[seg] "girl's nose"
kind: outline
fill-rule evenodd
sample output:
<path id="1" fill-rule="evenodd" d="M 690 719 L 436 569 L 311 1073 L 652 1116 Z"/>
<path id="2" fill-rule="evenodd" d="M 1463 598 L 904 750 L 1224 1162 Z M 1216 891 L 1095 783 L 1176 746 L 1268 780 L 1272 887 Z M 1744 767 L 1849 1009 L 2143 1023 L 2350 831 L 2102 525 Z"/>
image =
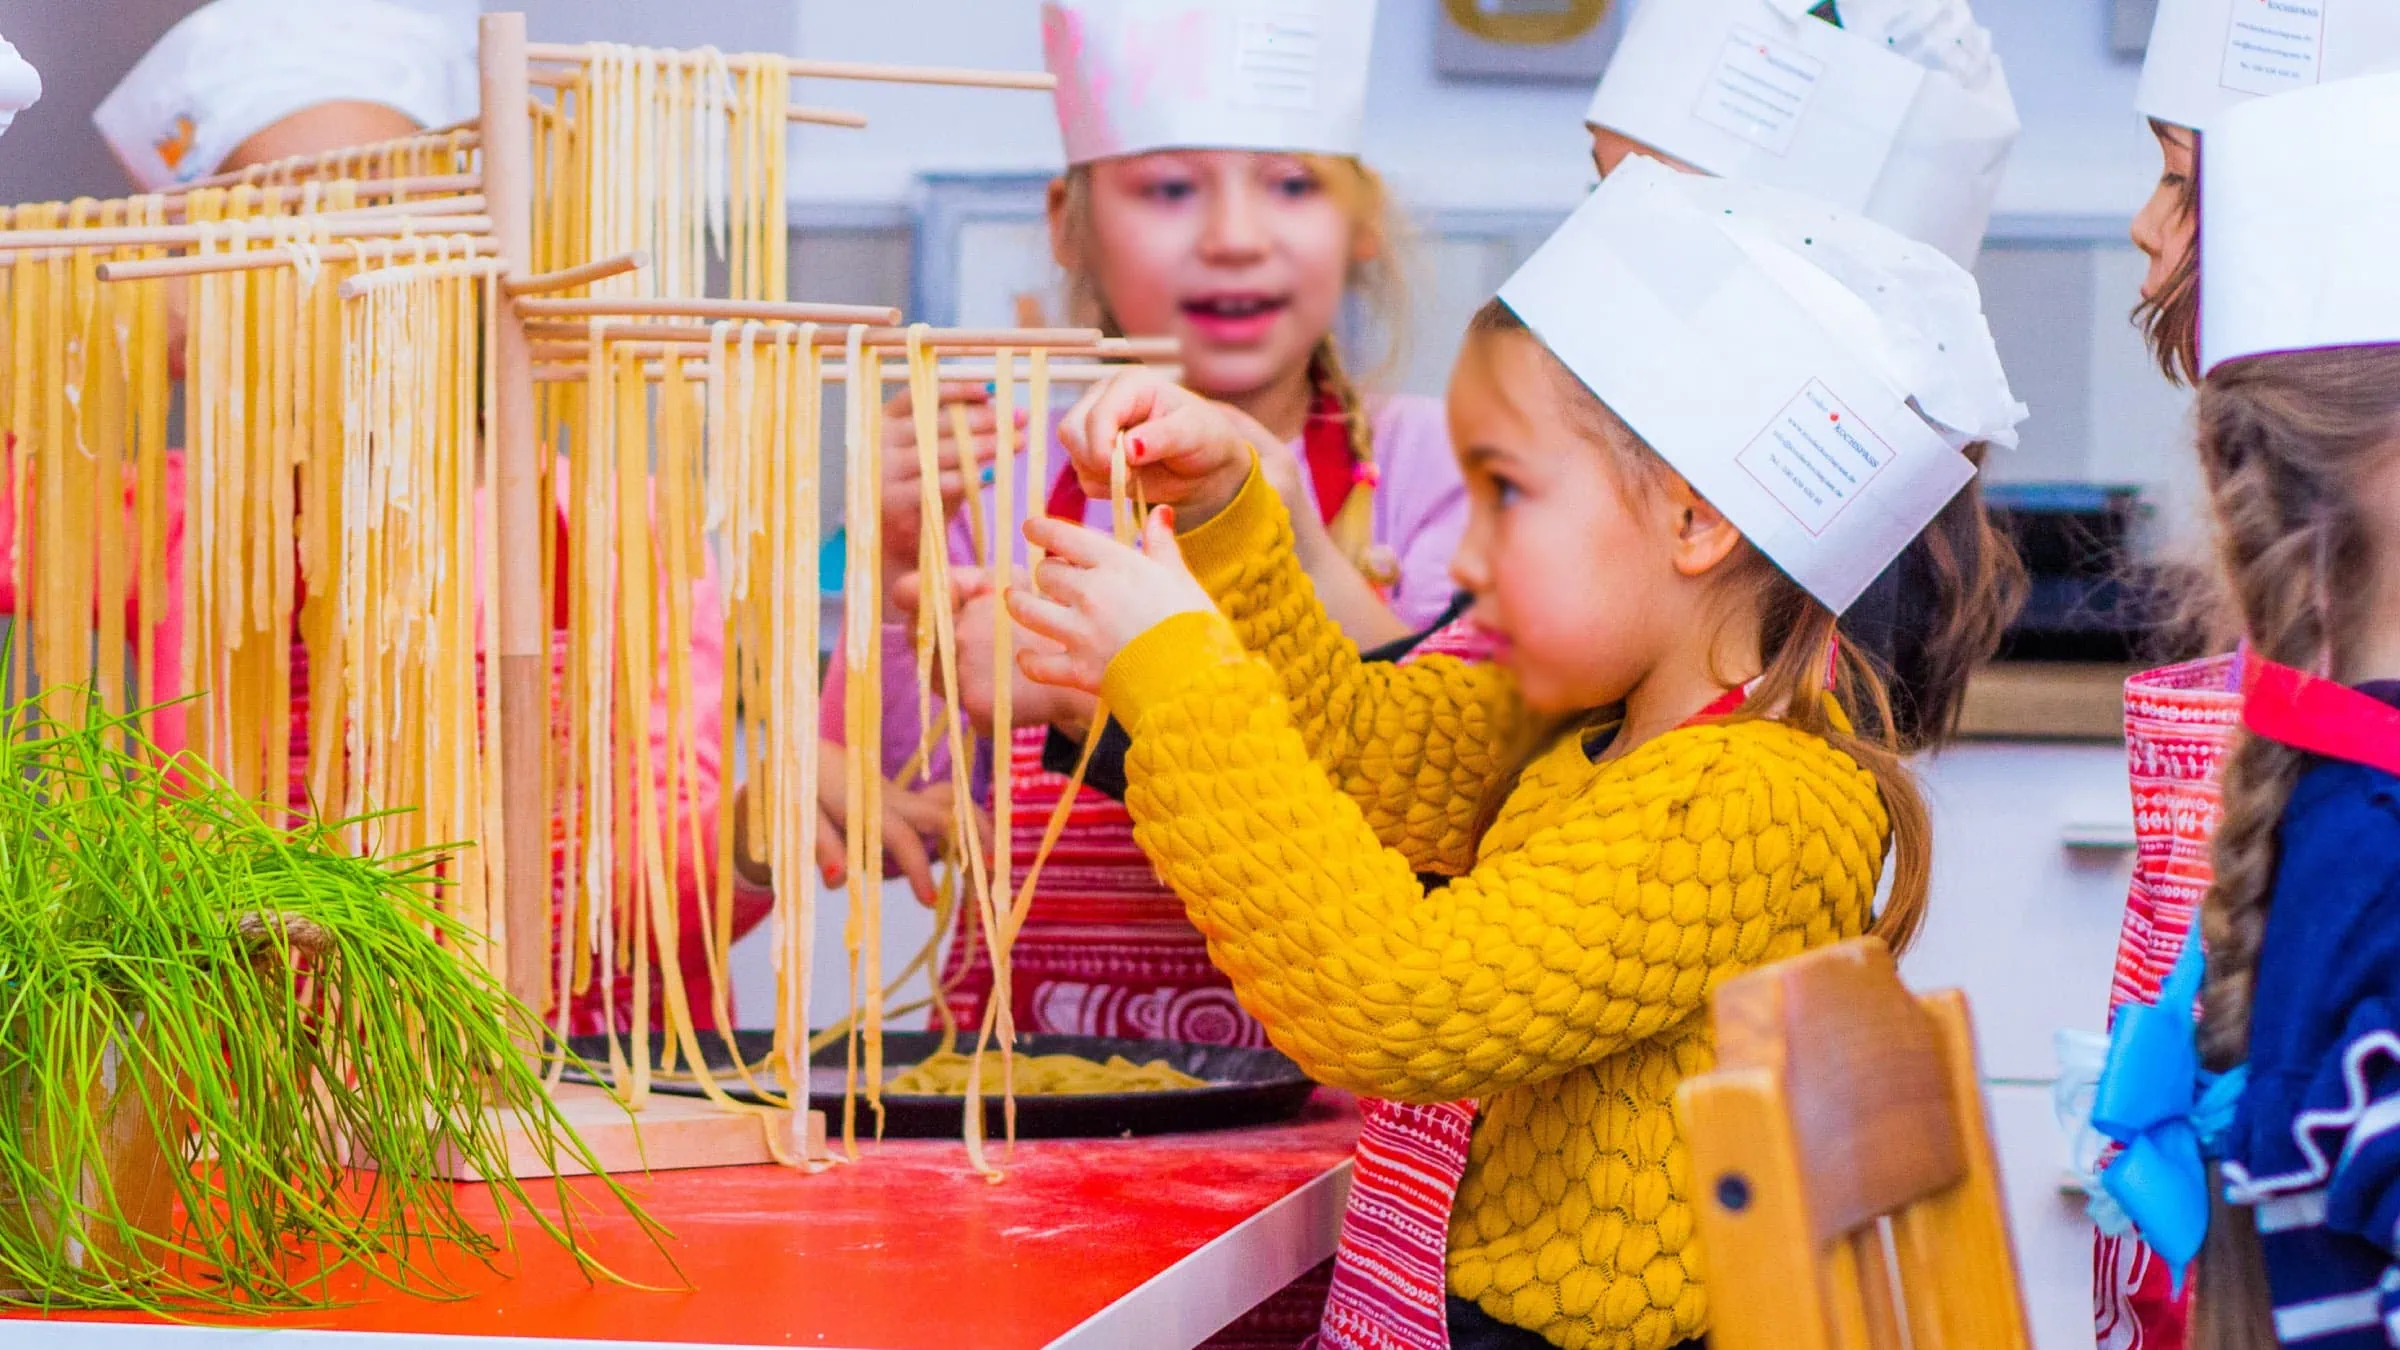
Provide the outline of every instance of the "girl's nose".
<path id="1" fill-rule="evenodd" d="M 1451 580 L 1458 589 L 1479 595 L 1488 589 L 1489 575 L 1487 532 L 1483 525 L 1472 520 L 1453 556 L 1449 569 Z"/>
<path id="2" fill-rule="evenodd" d="M 1267 246 L 1260 193 L 1246 176 L 1229 175 L 1219 180 L 1211 194 L 1203 247 L 1208 256 L 1221 259 L 1253 257 L 1264 252 Z"/>

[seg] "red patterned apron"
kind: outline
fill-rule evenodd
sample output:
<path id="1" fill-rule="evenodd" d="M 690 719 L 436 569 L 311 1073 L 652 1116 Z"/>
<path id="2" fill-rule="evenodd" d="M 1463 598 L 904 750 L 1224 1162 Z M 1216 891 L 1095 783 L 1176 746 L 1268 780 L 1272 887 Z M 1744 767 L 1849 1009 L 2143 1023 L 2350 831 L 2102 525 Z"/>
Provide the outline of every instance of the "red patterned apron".
<path id="1" fill-rule="evenodd" d="M 1133 838 L 1131 817 L 1122 803 L 1087 788 L 1079 792 L 1012 950 L 1013 1011 L 1018 1028 L 1028 1033 L 1094 1036 L 1264 1047 L 1265 1033 L 1236 1003 L 1228 980 L 1215 969 L 1179 898 L 1160 881 Z M 1026 876 L 1067 780 L 1041 764 L 1047 727 L 1016 727 L 1005 778 L 1012 791 L 1011 876 Z M 1329 521 L 1369 476 L 1362 473 L 1338 404 L 1320 397 L 1304 432 L 1303 447 L 1322 517 Z M 947 1002 L 961 1026 L 979 1026 L 994 980 L 982 943 L 953 939 L 944 965 Z M 1056 478 L 1045 509 L 1052 518 L 1083 522 L 1089 502 L 1070 468 Z"/>
<path id="2" fill-rule="evenodd" d="M 2210 843 L 2220 815 L 2218 779 L 2221 760 L 2241 714 L 2240 659 L 2230 654 L 2141 673 L 2126 684 L 2126 736 L 2138 848 L 2110 992 L 2110 1013 L 2130 1002 L 2154 1002 L 2163 979 L 2180 954 L 2212 875 Z M 2167 1265 L 2134 1236 L 2097 1236 L 2094 1249 L 2096 1350 L 2179 1350 L 2185 1344 L 2187 1297 L 2174 1292 Z"/>

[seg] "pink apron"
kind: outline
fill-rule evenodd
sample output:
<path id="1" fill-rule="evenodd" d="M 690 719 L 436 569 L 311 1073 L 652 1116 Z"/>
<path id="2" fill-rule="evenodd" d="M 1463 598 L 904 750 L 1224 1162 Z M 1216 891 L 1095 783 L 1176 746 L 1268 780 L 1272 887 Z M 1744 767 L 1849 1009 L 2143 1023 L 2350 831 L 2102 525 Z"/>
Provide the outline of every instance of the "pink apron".
<path id="1" fill-rule="evenodd" d="M 2159 986 L 2179 955 L 2212 875 L 2211 841 L 2220 813 L 2218 782 L 2221 760 L 2241 713 L 2239 657 L 2229 654 L 2142 673 L 2126 684 L 2126 735 L 2138 849 L 2120 937 L 2110 997 L 2110 1015 L 2127 1003 L 2156 1001 Z M 2167 1265 L 2135 1236 L 2095 1235 L 2094 1273 L 2097 1350 L 2182 1350 L 2189 1294 L 2176 1294 Z"/>

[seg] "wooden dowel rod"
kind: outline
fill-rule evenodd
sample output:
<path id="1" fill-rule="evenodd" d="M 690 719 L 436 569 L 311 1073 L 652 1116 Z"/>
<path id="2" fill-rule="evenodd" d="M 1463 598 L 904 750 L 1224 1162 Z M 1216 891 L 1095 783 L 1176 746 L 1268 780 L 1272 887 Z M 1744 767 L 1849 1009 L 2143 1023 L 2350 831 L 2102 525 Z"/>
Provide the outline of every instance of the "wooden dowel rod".
<path id="1" fill-rule="evenodd" d="M 869 119 L 862 113 L 832 108 L 795 105 L 788 109 L 787 118 L 790 122 L 864 130 L 869 124 Z"/>
<path id="2" fill-rule="evenodd" d="M 502 284 L 503 291 L 511 296 L 535 295 L 569 289 L 641 269 L 651 264 L 646 251 L 635 250 L 552 272 L 507 279 Z"/>
<path id="3" fill-rule="evenodd" d="M 893 307 L 699 299 L 598 297 L 554 299 L 527 298 L 517 301 L 518 312 L 528 319 L 571 317 L 654 317 L 794 323 L 891 325 L 899 322 L 901 312 Z"/>
<path id="4" fill-rule="evenodd" d="M 480 174 L 451 174 L 393 178 L 352 180 L 357 196 L 370 198 L 412 194 L 433 196 L 477 190 L 481 185 Z M 302 199 L 307 190 L 306 184 L 258 184 L 259 201 L 276 204 Z M 171 210 L 184 203 L 195 189 L 183 188 L 163 195 Z"/>
<path id="5" fill-rule="evenodd" d="M 1133 360 L 1166 360 L 1179 359 L 1182 353 L 1179 340 L 1169 337 L 1150 337 L 1146 338 L 1104 338 L 1094 346 L 1101 354 L 1120 355 Z"/>
<path id="6" fill-rule="evenodd" d="M 494 320 L 492 435 L 498 564 L 496 580 L 499 636 L 497 695 L 500 699 L 503 895 L 495 917 L 503 940 L 505 988 L 539 1015 L 550 1009 L 554 992 L 550 912 L 549 809 L 545 788 L 545 759 L 550 730 L 548 667 L 551 605 L 542 580 L 540 550 L 548 529 L 541 485 L 542 451 L 537 437 L 534 376 L 526 325 L 505 306 Z M 482 166 L 499 256 L 511 272 L 531 274 L 534 175 L 524 14 L 496 13 L 481 15 L 479 34 Z"/>
<path id="7" fill-rule="evenodd" d="M 158 259 L 104 261 L 95 267 L 96 278 L 103 282 L 127 282 L 184 277 L 299 265 L 303 256 L 300 250 L 287 246 L 234 253 L 190 254 Z M 471 249 L 469 257 L 477 256 Z"/>
<path id="8" fill-rule="evenodd" d="M 1046 72 L 1006 71 L 793 59 L 788 61 L 789 73 L 795 78 L 808 78 L 1048 92 L 1056 90 L 1056 78 Z"/>
<path id="9" fill-rule="evenodd" d="M 783 63 L 792 77 L 1040 91 L 1050 91 L 1056 88 L 1056 78 L 1045 72 L 1011 71 L 814 60 L 755 54 L 738 54 L 724 58 L 729 69 L 747 71 L 762 60 Z M 527 57 L 534 62 L 571 65 L 590 62 L 593 49 L 580 44 L 530 44 Z"/>
<path id="10" fill-rule="evenodd" d="M 412 217 L 431 219 L 455 216 L 482 215 L 486 213 L 487 200 L 480 192 L 391 202 L 376 205 L 315 213 L 312 217 L 333 220 L 349 220 Z"/>
<path id="11" fill-rule="evenodd" d="M 344 280 L 339 287 L 339 297 L 344 300 L 355 299 L 381 287 L 457 274 L 492 273 L 504 267 L 497 257 L 469 257 L 397 265 L 362 272 Z"/>
<path id="12" fill-rule="evenodd" d="M 1052 384 L 1093 384 L 1125 370 L 1141 369 L 1175 381 L 1181 378 L 1181 366 L 1136 365 L 1127 363 L 1070 361 L 1053 363 L 1048 370 Z M 987 361 L 968 361 L 955 364 L 944 362 L 939 365 L 939 378 L 944 381 L 994 381 L 1000 374 L 997 364 Z M 883 377 L 888 383 L 906 379 L 906 362 L 887 362 Z M 822 367 L 825 379 L 834 380 L 847 378 L 847 364 L 827 363 Z M 1021 364 L 1016 374 L 1021 382 L 1026 376 Z"/>
<path id="13" fill-rule="evenodd" d="M 834 108 L 800 105 L 787 109 L 787 120 L 793 123 L 823 125 L 851 129 L 865 129 L 870 123 L 864 113 Z M 573 84 L 577 77 L 572 71 L 554 69 L 533 69 L 528 76 L 530 83 L 555 88 L 564 88 Z"/>
<path id="14" fill-rule="evenodd" d="M 303 155 L 203 177 L 178 186 L 179 192 L 251 183 L 263 187 L 271 180 L 289 174 L 320 176 L 342 162 L 363 163 L 388 151 L 401 154 L 416 149 L 453 148 L 453 131 L 435 131 L 322 154 Z M 478 149 L 480 134 L 469 132 L 455 140 L 455 149 Z"/>
<path id="15" fill-rule="evenodd" d="M 1003 348 L 1019 351 L 1069 349 L 1095 355 L 1110 354 L 1098 344 L 1097 329 L 1041 329 L 1007 330 L 934 328 L 927 333 L 929 345 L 944 353 L 986 355 Z M 707 346 L 710 340 L 708 328 L 687 324 L 611 323 L 606 331 L 607 340 L 678 342 Z M 525 325 L 530 338 L 570 341 L 589 338 L 586 324 L 532 320 Z M 866 345 L 898 349 L 905 346 L 910 330 L 900 327 L 869 327 L 865 337 Z M 847 326 L 821 325 L 817 334 L 817 346 L 841 346 L 847 341 Z M 762 335 L 761 345 L 772 339 Z"/>
<path id="16" fill-rule="evenodd" d="M 212 227 L 198 225 L 0 231 L 0 250 L 45 249 L 68 250 L 137 247 L 193 247 L 203 243 L 203 230 L 213 228 L 219 242 L 230 242 L 236 237 L 234 224 Z M 411 234 L 435 236 L 487 234 L 492 228 L 488 215 L 424 217 L 439 228 L 420 228 L 415 217 L 395 216 L 356 219 L 335 216 L 327 223 L 327 234 L 334 239 L 392 238 Z M 289 216 L 264 218 L 248 223 L 247 237 L 252 244 L 278 242 L 279 226 L 282 237 L 305 232 L 300 227 L 316 217 Z"/>
<path id="17" fill-rule="evenodd" d="M 1108 378 L 1111 374 L 1133 368 L 1122 363 L 1058 363 L 1050 368 L 1050 383 L 1060 386 L 1087 385 Z M 583 361 L 546 359 L 542 344 L 535 344 L 534 380 L 538 384 L 581 382 L 588 378 L 589 364 Z M 944 381 L 989 381 L 998 377 L 997 367 L 989 362 L 956 365 L 943 364 L 939 376 Z M 708 362 L 689 356 L 688 349 L 676 348 L 686 353 L 682 358 L 686 379 L 702 379 L 708 375 Z M 838 381 L 847 379 L 847 365 L 836 363 L 821 366 L 823 380 Z M 1146 366 L 1141 368 L 1176 382 L 1183 378 L 1181 366 Z M 888 383 L 899 383 L 907 378 L 905 363 L 888 363 L 883 378 Z M 659 380 L 665 377 L 665 363 L 660 360 L 648 360 L 643 366 L 646 379 Z"/>

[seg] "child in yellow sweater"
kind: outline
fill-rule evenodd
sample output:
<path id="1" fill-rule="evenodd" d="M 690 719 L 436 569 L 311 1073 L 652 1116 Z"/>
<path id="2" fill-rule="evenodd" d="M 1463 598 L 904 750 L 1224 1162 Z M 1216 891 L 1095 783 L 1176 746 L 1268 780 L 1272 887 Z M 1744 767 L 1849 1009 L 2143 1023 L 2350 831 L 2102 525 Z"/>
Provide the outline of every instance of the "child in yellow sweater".
<path id="1" fill-rule="evenodd" d="M 1874 930 L 1904 945 L 1923 915 L 1928 854 L 1924 807 L 1896 754 L 1856 734 L 1841 704 L 1880 698 L 1873 676 L 1836 652 L 1835 617 L 1969 477 L 1968 446 L 2011 442 L 2024 410 L 2009 396 L 1971 278 L 1939 253 L 1864 221 L 1770 189 L 1679 176 L 1645 159 L 1615 173 L 1478 317 L 1453 375 L 1448 412 L 1473 504 L 1455 575 L 1504 649 L 1499 664 L 1367 665 L 1323 613 L 1294 557 L 1284 512 L 1231 421 L 1206 400 L 1137 374 L 1093 390 L 1062 432 L 1089 491 L 1106 491 L 1120 446 L 1136 487 L 1159 504 L 1138 551 L 1076 526 L 1037 520 L 1026 536 L 1050 554 L 1010 606 L 1058 646 L 1025 656 L 1031 677 L 1099 692 L 1132 732 L 1129 799 L 1140 839 L 1273 1042 L 1324 1082 L 1389 1099 L 1482 1102 L 1446 1251 L 1450 1344 L 1664 1348 L 1704 1332 L 1708 1318 L 1672 1092 L 1713 1059 L 1706 999 L 1722 979 L 1809 948 Z M 1882 914 L 1873 907 L 1888 848 L 1896 873 Z M 1980 578 L 1966 578 L 1945 602 L 1972 605 Z M 1429 893 L 1418 872 L 1458 877 Z"/>

